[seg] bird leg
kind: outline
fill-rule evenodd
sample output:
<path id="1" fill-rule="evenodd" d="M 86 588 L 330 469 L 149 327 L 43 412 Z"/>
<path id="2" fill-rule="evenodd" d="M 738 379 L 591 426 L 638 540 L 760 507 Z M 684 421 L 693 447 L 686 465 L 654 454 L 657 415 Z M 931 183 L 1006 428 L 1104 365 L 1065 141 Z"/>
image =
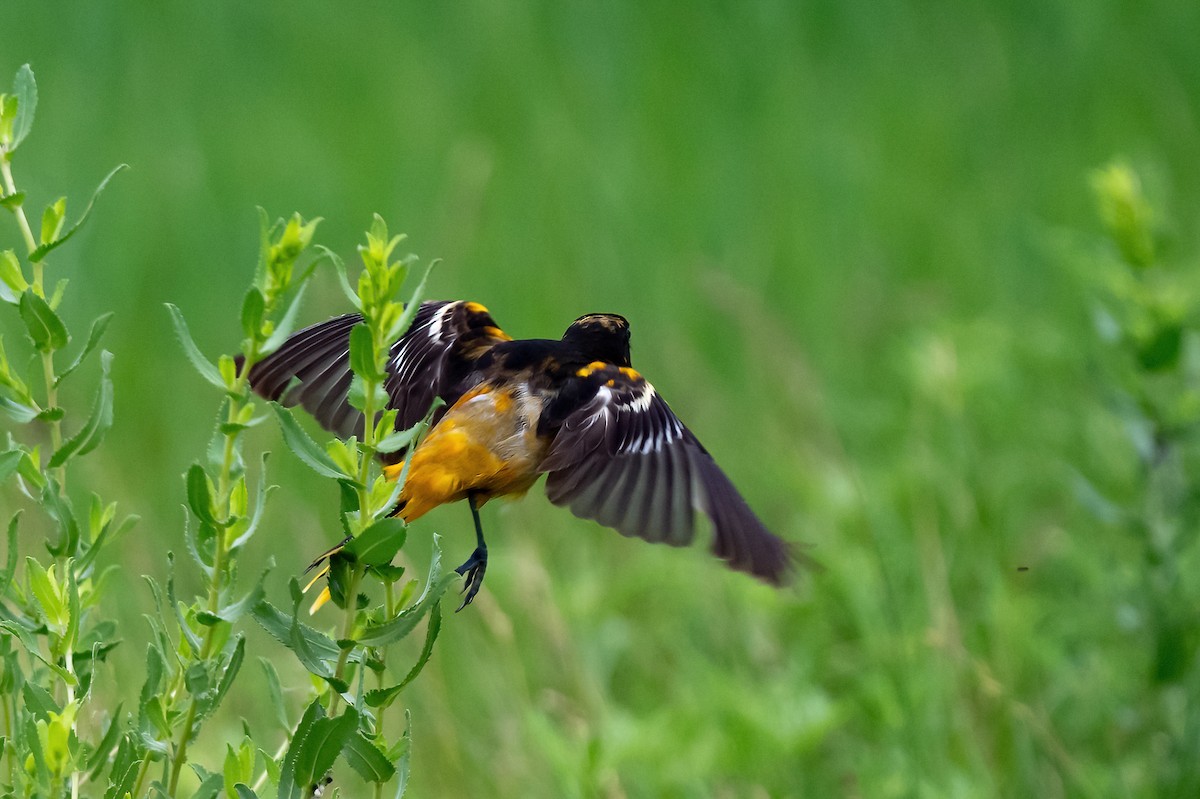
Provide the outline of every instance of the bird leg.
<path id="1" fill-rule="evenodd" d="M 486 571 L 487 561 L 487 548 L 484 538 L 478 508 L 476 504 L 474 494 L 468 494 L 467 500 L 473 516 L 477 540 L 477 546 L 467 561 L 454 570 L 459 574 L 466 577 L 463 589 L 466 595 L 462 605 L 456 610 L 460 611 L 472 602 L 480 589 Z"/>

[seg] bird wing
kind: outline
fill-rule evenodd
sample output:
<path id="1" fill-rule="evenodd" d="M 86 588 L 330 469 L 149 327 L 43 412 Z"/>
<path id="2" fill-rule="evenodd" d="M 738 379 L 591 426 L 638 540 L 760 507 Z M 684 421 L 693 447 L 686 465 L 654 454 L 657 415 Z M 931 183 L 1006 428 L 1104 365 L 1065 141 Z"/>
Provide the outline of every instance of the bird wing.
<path id="1" fill-rule="evenodd" d="M 646 380 L 630 368 L 596 363 L 577 371 L 577 377 L 595 384 L 596 392 L 565 417 L 539 470 L 548 473 L 545 490 L 552 504 L 567 506 L 578 517 L 593 519 L 626 535 L 677 546 L 687 545 L 694 539 L 696 510 L 708 517 L 714 530 L 712 552 L 731 567 L 778 585 L 786 581 L 794 559 L 789 544 L 769 532 L 706 450 Z"/>
<path id="2" fill-rule="evenodd" d="M 425 415 L 436 396 L 452 404 L 468 386 L 472 363 L 494 344 L 509 340 L 481 304 L 462 301 L 429 301 L 421 304 L 408 331 L 391 348 L 384 387 L 389 397 L 389 408 L 397 410 L 396 429 L 408 429 Z M 302 405 L 324 427 L 342 438 L 361 433 L 363 414 L 347 402 L 353 375 L 349 361 L 349 338 L 351 329 L 363 320 L 359 314 L 347 314 L 313 325 L 292 335 L 278 350 L 251 368 L 248 378 L 256 393 L 289 406 Z"/>

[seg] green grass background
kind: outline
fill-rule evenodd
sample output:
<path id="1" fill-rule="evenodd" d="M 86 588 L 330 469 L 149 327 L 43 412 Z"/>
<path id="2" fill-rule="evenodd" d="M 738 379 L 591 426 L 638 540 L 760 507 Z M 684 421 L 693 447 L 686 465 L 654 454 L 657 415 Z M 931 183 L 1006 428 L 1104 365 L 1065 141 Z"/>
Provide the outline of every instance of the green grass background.
<path id="1" fill-rule="evenodd" d="M 117 422 L 104 448 L 81 462 L 82 478 L 144 519 L 120 552 L 128 583 L 125 674 L 137 674 L 149 597 L 136 575 L 165 573 L 165 550 L 181 548 L 182 472 L 202 455 L 217 403 L 174 346 L 163 302 L 179 304 L 208 353 L 236 348 L 238 307 L 257 253 L 256 208 L 326 217 L 317 238 L 350 259 L 372 212 L 380 212 L 423 258 L 443 257 L 431 295 L 482 301 L 513 336 L 554 336 L 585 311 L 619 311 L 633 322 L 634 361 L 719 459 L 770 528 L 811 548 L 826 570 L 781 593 L 724 570 L 706 556 L 629 541 L 550 506 L 540 494 L 484 510 L 493 556 L 483 594 L 471 610 L 447 619 L 433 662 L 405 699 L 414 717 L 413 796 L 816 797 L 1152 796 L 1164 765 L 1149 672 L 1150 638 L 1137 597 L 1141 549 L 1125 530 L 1086 513 L 1072 487 L 1079 473 L 1118 499 L 1134 490 L 1137 458 L 1097 386 L 1083 256 L 1098 233 L 1086 174 L 1116 155 L 1143 167 L 1173 252 L 1195 253 L 1200 218 L 1200 4 L 1172 0 L 1023 2 L 465 3 L 78 3 L 6 0 L 0 7 L 0 77 L 31 61 L 42 93 L 34 130 L 14 163 L 19 184 L 38 205 L 67 193 L 75 210 L 114 163 L 129 162 L 82 233 L 52 257 L 52 274 L 72 279 L 64 314 L 77 332 L 103 310 L 118 311 L 105 343 L 116 354 Z M 274 554 L 271 596 L 335 537 L 335 493 L 292 459 L 267 424 L 254 440 L 274 452 L 270 518 L 242 561 L 248 575 Z M 264 731 L 261 675 L 248 668 L 221 727 L 208 728 L 200 758 L 216 766 L 240 714 Z M 409 560 L 423 570 L 430 532 L 440 532 L 454 562 L 473 546 L 467 509 L 449 506 L 416 524 Z M 346 309 L 327 275 L 305 309 L 308 322 Z M 254 649 L 299 680 L 291 654 L 258 637 Z M 14 225 L 3 224 L 0 247 L 18 246 Z M 87 407 L 87 380 L 67 400 Z"/>

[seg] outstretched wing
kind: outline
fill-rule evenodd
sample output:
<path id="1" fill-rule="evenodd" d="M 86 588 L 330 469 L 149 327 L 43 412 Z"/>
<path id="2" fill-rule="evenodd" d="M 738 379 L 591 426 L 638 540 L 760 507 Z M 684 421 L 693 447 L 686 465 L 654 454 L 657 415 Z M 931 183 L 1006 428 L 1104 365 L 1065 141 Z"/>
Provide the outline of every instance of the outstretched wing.
<path id="1" fill-rule="evenodd" d="M 385 388 L 389 396 L 389 407 L 397 410 L 396 429 L 408 429 L 424 416 L 436 396 L 452 404 L 468 386 L 472 363 L 492 345 L 508 339 L 481 304 L 461 301 L 432 301 L 422 303 L 409 330 L 393 345 L 387 367 Z M 312 326 L 294 334 L 274 353 L 255 365 L 249 373 L 250 384 L 258 394 L 289 406 L 302 405 L 324 427 L 342 438 L 361 433 L 363 414 L 348 403 L 347 396 L 353 377 L 349 362 L 349 331 L 362 320 L 360 314 L 347 314 Z"/>
<path id="2" fill-rule="evenodd" d="M 597 363 L 578 371 L 578 377 L 596 385 L 595 394 L 566 416 L 539 471 L 547 472 L 546 492 L 551 503 L 567 506 L 577 516 L 593 519 L 628 535 L 681 547 L 694 539 L 696 510 L 708 516 L 713 528 L 712 552 L 733 567 L 777 585 L 786 581 L 794 560 L 788 544 L 767 530 L 710 455 L 645 379 L 632 369 Z"/>

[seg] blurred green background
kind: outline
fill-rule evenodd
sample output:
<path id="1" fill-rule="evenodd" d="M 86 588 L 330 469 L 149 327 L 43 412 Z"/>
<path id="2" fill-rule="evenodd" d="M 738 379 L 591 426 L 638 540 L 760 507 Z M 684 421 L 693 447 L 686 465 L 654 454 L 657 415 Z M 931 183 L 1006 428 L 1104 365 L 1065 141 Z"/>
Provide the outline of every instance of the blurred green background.
<path id="1" fill-rule="evenodd" d="M 72 279 L 64 314 L 76 331 L 104 310 L 118 311 L 105 343 L 116 354 L 117 422 L 104 447 L 80 464 L 88 481 L 144 518 L 122 553 L 130 595 L 125 655 L 136 667 L 150 598 L 136 575 L 165 573 L 165 549 L 181 549 L 182 472 L 202 455 L 218 402 L 180 356 L 162 303 L 179 304 L 209 354 L 237 347 L 237 312 L 257 254 L 256 208 L 324 217 L 317 239 L 349 259 L 375 211 L 425 259 L 442 258 L 431 296 L 481 300 L 516 337 L 553 337 L 584 311 L 619 311 L 634 325 L 634 361 L 702 439 L 772 529 L 811 548 L 826 570 L 781 593 L 724 570 L 702 551 L 680 552 L 625 539 L 550 506 L 537 488 L 525 501 L 486 508 L 493 562 L 477 605 L 447 619 L 432 664 L 406 698 L 414 719 L 413 796 L 791 797 L 1153 796 L 1165 763 L 1148 663 L 1151 640 L 1137 598 L 1141 551 L 1122 526 L 1095 520 L 1072 489 L 1079 474 L 1117 498 L 1136 490 L 1137 457 L 1098 389 L 1083 256 L 1100 233 L 1087 183 L 1088 171 L 1120 155 L 1142 167 L 1173 250 L 1196 253 L 1200 218 L 1200 4 L 1172 0 L 1023 2 L 465 3 L 81 3 L 65 9 L 27 0 L 0 4 L 0 77 L 32 63 L 42 95 L 33 132 L 15 161 L 16 180 L 37 206 L 67 193 L 76 212 L 112 165 L 128 162 L 80 236 L 52 257 L 53 274 Z M 247 575 L 274 554 L 271 596 L 336 537 L 336 497 L 264 426 L 256 433 L 277 484 L 267 524 L 242 560 Z M 442 533 L 453 562 L 472 548 L 468 510 L 449 506 L 418 522 L 410 557 L 422 572 L 430 532 Z M 260 724 L 261 675 L 247 669 L 225 725 L 234 737 L 240 715 Z M 328 274 L 310 295 L 305 322 L 346 310 Z M 259 637 L 254 649 L 299 680 L 291 654 Z M 214 761 L 224 753 L 215 727 L 204 736 Z M 0 247 L 18 247 L 14 226 L 3 224 Z M 66 401 L 87 406 L 88 380 Z"/>

